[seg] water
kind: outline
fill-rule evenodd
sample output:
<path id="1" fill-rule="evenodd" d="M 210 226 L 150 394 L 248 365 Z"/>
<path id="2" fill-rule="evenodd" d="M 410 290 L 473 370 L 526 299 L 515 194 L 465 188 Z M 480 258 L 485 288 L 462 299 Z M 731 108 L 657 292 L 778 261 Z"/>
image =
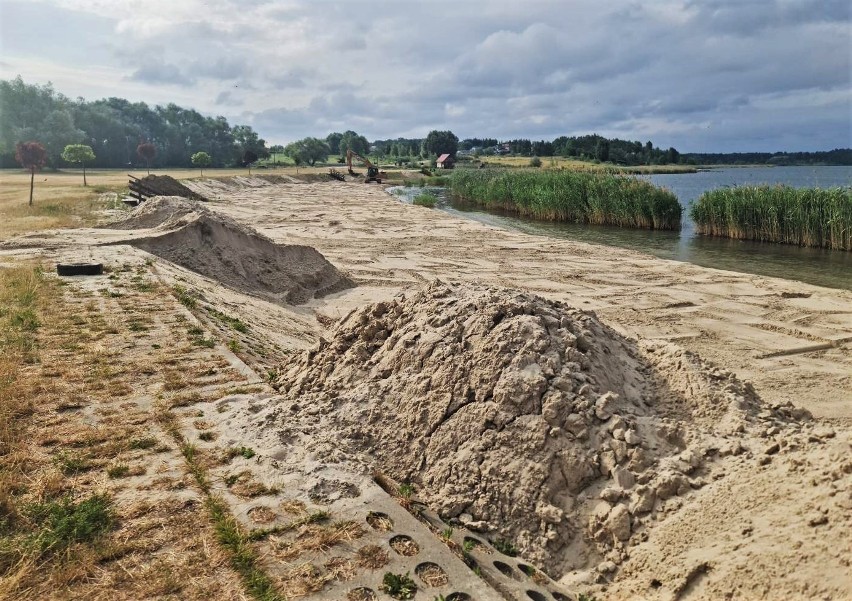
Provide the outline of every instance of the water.
<path id="1" fill-rule="evenodd" d="M 799 247 L 788 245 L 736 240 L 698 235 L 685 212 L 681 232 L 643 230 L 542 221 L 508 214 L 455 205 L 448 201 L 440 188 L 427 188 L 442 200 L 436 207 L 456 216 L 472 219 L 489 225 L 528 233 L 608 245 L 643 251 L 661 258 L 687 262 L 702 266 L 796 280 L 822 286 L 852 290 L 852 252 Z M 771 168 L 728 168 L 689 174 L 667 174 L 640 176 L 655 184 L 668 188 L 677 195 L 682 205 L 686 206 L 704 191 L 720 187 L 749 184 L 784 184 L 796 187 L 831 187 L 852 185 L 852 167 L 775 167 Z M 391 188 L 402 200 L 409 202 L 422 188 Z"/>

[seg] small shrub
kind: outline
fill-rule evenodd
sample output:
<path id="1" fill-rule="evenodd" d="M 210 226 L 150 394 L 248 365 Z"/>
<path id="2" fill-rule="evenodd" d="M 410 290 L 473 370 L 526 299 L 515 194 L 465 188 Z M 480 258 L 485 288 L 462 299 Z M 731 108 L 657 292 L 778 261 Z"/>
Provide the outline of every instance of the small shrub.
<path id="1" fill-rule="evenodd" d="M 432 194 L 428 193 L 422 193 L 413 198 L 413 204 L 419 206 L 434 208 L 438 200 L 436 196 Z"/>
<path id="2" fill-rule="evenodd" d="M 384 574 L 382 584 L 379 589 L 396 599 L 403 600 L 412 599 L 417 591 L 417 586 L 407 572 L 405 575 L 388 572 Z"/>
<path id="3" fill-rule="evenodd" d="M 229 461 L 235 457 L 240 456 L 246 459 L 250 459 L 255 456 L 256 452 L 252 449 L 247 447 L 232 447 L 227 450 L 226 455 L 227 460 Z"/>
<path id="4" fill-rule="evenodd" d="M 532 158 L 529 163 L 530 167 L 536 168 L 540 168 L 542 166 L 542 162 L 540 158 L 536 156 L 532 157 Z"/>

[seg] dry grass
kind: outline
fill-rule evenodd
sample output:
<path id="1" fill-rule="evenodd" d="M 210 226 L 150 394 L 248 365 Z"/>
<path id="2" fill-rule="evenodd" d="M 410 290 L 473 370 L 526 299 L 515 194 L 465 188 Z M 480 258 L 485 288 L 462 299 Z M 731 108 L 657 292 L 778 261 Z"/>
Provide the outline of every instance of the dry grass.
<path id="1" fill-rule="evenodd" d="M 627 173 L 641 173 L 645 174 L 656 173 L 692 173 L 696 171 L 695 166 L 687 165 L 654 165 L 620 166 L 604 163 L 597 163 L 562 157 L 540 157 L 542 162 L 542 169 L 562 169 L 580 171 L 615 171 Z M 491 166 L 508 167 L 529 167 L 531 157 L 491 156 L 481 157 L 482 161 Z"/>
<path id="2" fill-rule="evenodd" d="M 99 211 L 112 206 L 116 203 L 98 200 L 104 192 L 123 192 L 128 188 L 128 172 L 140 178 L 146 176 L 146 171 L 106 170 L 87 170 L 88 187 L 83 187 L 81 174 L 76 170 L 65 170 L 57 172 L 44 171 L 36 174 L 32 207 L 28 207 L 30 174 L 20 169 L 0 169 L 0 239 L 35 231 L 86 226 L 95 223 Z M 179 180 L 199 178 L 198 170 L 178 169 L 153 170 L 157 175 L 169 175 Z M 206 177 L 224 177 L 248 174 L 246 169 L 209 170 Z M 295 173 L 295 169 L 259 171 L 268 174 Z M 301 168 L 299 174 L 315 171 Z M 317 172 L 327 172 L 327 170 L 317 168 Z"/>
<path id="3" fill-rule="evenodd" d="M 382 547 L 378 545 L 373 544 L 362 547 L 358 551 L 356 557 L 358 566 L 373 570 L 383 567 L 390 561 L 389 553 Z"/>
<path id="4" fill-rule="evenodd" d="M 29 599 L 80 598 L 99 600 L 134 599 L 170 595 L 185 599 L 236 598 L 243 594 L 239 576 L 228 567 L 229 555 L 214 542 L 215 534 L 199 499 L 188 497 L 185 487 L 171 487 L 180 494 L 161 494 L 154 503 L 140 501 L 159 479 L 176 480 L 159 472 L 164 468 L 180 476 L 181 457 L 164 446 L 165 434 L 157 428 L 152 412 L 114 395 L 139 376 L 132 357 L 125 360 L 123 354 L 103 350 L 123 348 L 128 333 L 106 332 L 110 325 L 102 318 L 106 308 L 74 285 L 61 287 L 56 280 L 30 265 L 0 270 L 0 470 L 0 598 Z M 148 476 L 146 466 L 154 465 L 154 453 L 158 467 Z"/>

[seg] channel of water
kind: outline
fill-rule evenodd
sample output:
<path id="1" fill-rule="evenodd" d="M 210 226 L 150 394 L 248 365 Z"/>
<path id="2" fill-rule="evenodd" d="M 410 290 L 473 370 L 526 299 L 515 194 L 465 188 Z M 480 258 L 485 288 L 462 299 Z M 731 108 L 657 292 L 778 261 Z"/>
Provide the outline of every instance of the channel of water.
<path id="1" fill-rule="evenodd" d="M 790 245 L 744 241 L 698 235 L 685 210 L 681 232 L 645 230 L 544 221 L 521 217 L 516 215 L 463 206 L 450 202 L 443 188 L 393 187 L 387 190 L 404 202 L 411 202 L 417 194 L 428 191 L 440 198 L 436 208 L 456 216 L 475 220 L 488 225 L 534 234 L 627 248 L 645 252 L 661 258 L 687 262 L 702 266 L 795 280 L 822 286 L 852 290 L 852 252 L 799 247 Z M 684 208 L 704 191 L 719 187 L 752 184 L 783 184 L 798 187 L 852 186 L 852 167 L 773 167 L 769 168 L 735 168 L 717 169 L 688 174 L 639 176 L 675 192 Z"/>

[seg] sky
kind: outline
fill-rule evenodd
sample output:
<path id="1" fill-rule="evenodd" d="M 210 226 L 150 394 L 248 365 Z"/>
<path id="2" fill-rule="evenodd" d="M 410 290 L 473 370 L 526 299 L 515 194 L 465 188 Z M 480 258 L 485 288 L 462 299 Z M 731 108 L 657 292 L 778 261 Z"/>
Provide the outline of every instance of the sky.
<path id="1" fill-rule="evenodd" d="M 255 128 L 271 145 L 351 129 L 371 139 L 422 137 L 432 129 L 451 130 L 461 139 L 475 137 L 550 139 L 591 133 L 675 147 L 682 152 L 815 151 L 852 146 L 852 4 L 846 0 L 672 0 L 623 1 L 587 0 L 346 0 L 0 0 L 0 80 L 21 76 L 27 84 L 49 83 L 66 96 L 91 100 L 114 96 L 155 105 L 173 103 Z"/>

